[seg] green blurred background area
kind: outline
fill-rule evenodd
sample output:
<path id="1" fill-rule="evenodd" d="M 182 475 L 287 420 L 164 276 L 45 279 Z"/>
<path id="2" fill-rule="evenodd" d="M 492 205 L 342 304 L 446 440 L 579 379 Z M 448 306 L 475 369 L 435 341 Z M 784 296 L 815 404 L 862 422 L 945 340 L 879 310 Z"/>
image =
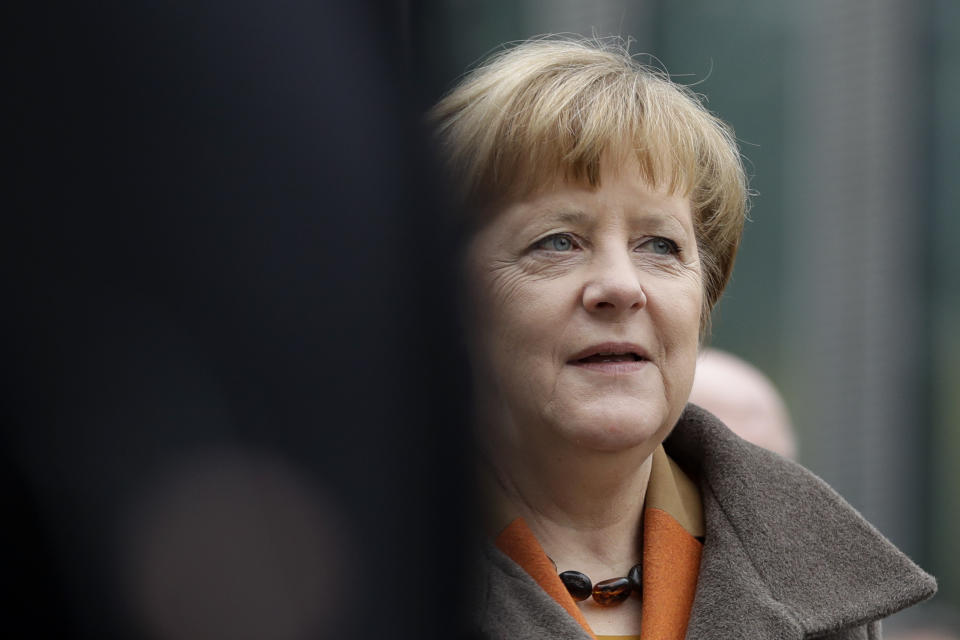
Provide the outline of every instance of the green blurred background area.
<path id="1" fill-rule="evenodd" d="M 943 0 L 864 0 L 789 2 L 782 0 L 612 0 L 584 2 L 569 0 L 427 0 L 403 5 L 408 57 L 421 83 L 417 90 L 424 107 L 437 99 L 468 69 L 504 43 L 551 32 L 630 37 L 630 50 L 663 67 L 676 79 L 704 96 L 710 109 L 735 127 L 756 194 L 733 279 L 714 315 L 713 345 L 739 355 L 762 369 L 782 391 L 798 432 L 801 462 L 823 477 L 892 540 L 939 580 L 940 594 L 929 604 L 891 620 L 891 636 L 922 624 L 960 633 L 960 564 L 952 547 L 960 532 L 960 388 L 960 255 L 953 249 L 960 240 L 960 190 L 954 177 L 960 165 L 960 3 Z"/>

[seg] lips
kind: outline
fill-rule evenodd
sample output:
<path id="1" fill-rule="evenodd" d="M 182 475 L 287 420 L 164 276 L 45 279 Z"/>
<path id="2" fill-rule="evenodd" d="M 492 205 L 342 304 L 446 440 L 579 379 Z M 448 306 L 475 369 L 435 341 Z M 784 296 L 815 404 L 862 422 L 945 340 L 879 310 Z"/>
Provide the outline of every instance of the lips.
<path id="1" fill-rule="evenodd" d="M 593 345 L 577 353 L 568 361 L 572 364 L 594 364 L 643 362 L 650 360 L 647 352 L 641 346 L 631 343 L 611 343 Z"/>
<path id="2" fill-rule="evenodd" d="M 641 361 L 642 359 L 639 355 L 630 353 L 624 354 L 617 354 L 612 353 L 608 354 L 598 354 L 579 359 L 576 362 L 589 363 L 625 362 L 636 361 Z"/>

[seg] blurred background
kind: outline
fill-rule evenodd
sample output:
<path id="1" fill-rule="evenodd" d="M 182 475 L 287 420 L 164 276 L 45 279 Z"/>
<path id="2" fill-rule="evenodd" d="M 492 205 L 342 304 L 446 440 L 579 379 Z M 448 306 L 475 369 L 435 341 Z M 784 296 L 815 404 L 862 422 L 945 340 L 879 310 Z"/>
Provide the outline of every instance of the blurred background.
<path id="1" fill-rule="evenodd" d="M 911 557 L 939 579 L 940 593 L 931 603 L 891 621 L 888 631 L 924 622 L 959 631 L 960 563 L 953 546 L 960 537 L 960 386 L 960 222 L 960 180 L 960 4 L 949 0 L 862 0 L 793 2 L 760 0 L 510 0 L 429 0 L 415 3 L 410 38 L 416 63 L 430 79 L 431 99 L 450 86 L 463 71 L 505 42 L 549 32 L 631 38 L 630 50 L 705 96 L 710 109 L 735 127 L 757 193 L 732 281 L 715 314 L 712 344 L 746 358 L 766 373 L 783 393 L 799 436 L 799 460 L 824 478 Z"/>
<path id="2" fill-rule="evenodd" d="M 421 150 L 420 115 L 408 98 L 399 24 L 393 5 L 362 2 L 215 0 L 13 3 L 3 7 L 10 67 L 5 86 L 4 149 L 8 156 L 0 253 L 3 329 L 0 333 L 0 494 L 4 504 L 1 636 L 185 640 L 437 637 L 458 627 L 464 530 L 467 414 L 450 266 L 456 250 L 434 200 L 430 157 Z"/>

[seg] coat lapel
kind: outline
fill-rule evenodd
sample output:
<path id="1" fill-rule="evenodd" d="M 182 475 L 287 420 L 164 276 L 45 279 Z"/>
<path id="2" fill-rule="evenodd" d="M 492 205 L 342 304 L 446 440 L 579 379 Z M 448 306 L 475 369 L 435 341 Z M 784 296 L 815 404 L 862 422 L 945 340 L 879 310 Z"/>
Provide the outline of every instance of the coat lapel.
<path id="1" fill-rule="evenodd" d="M 665 445 L 670 456 L 700 485 L 707 530 L 695 600 L 687 635 L 689 639 L 731 638 L 799 638 L 825 634 L 876 620 L 933 595 L 936 582 L 901 553 L 821 480 L 798 465 L 739 439 L 709 413 L 690 404 Z"/>
<path id="2" fill-rule="evenodd" d="M 473 595 L 473 621 L 478 637 L 517 640 L 540 640 L 547 638 L 554 640 L 592 640 L 593 636 L 589 633 L 545 591 L 537 583 L 524 569 L 491 543 L 484 543 L 482 549 L 483 559 L 475 571 L 475 584 L 479 591 Z"/>

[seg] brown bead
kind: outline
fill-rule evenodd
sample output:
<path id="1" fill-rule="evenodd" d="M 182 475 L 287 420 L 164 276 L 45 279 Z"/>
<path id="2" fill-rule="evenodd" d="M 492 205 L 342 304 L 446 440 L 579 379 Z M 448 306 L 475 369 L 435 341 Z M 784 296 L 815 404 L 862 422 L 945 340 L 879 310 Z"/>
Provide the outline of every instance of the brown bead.
<path id="1" fill-rule="evenodd" d="M 603 606 L 607 606 L 621 603 L 629 597 L 631 592 L 631 587 L 630 582 L 627 577 L 622 577 L 601 581 L 594 585 L 592 591 L 593 599 L 599 604 Z"/>
<path id="2" fill-rule="evenodd" d="M 627 576 L 632 588 L 632 592 L 637 593 L 638 595 L 642 594 L 642 565 L 638 563 L 631 568 Z"/>
<path id="3" fill-rule="evenodd" d="M 564 584 L 570 594 L 575 600 L 580 601 L 584 600 L 590 596 L 592 592 L 592 584 L 588 576 L 580 572 L 574 571 L 566 571 L 559 574 L 560 579 Z"/>

